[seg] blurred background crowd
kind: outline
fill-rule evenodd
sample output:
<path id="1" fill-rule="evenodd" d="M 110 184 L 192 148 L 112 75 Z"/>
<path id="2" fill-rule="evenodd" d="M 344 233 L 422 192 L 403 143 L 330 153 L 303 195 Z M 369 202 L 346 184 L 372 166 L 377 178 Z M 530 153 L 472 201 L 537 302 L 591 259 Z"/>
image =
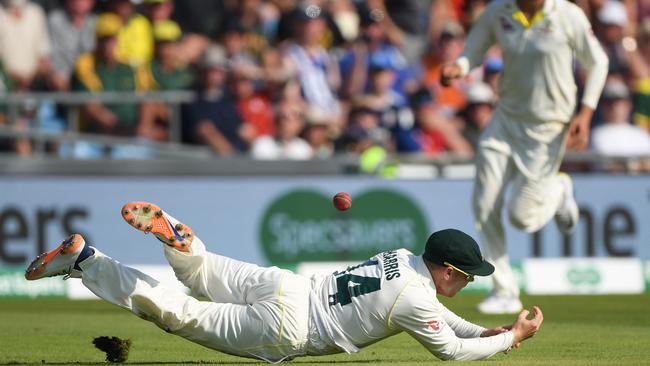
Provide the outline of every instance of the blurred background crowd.
<path id="1" fill-rule="evenodd" d="M 309 1 L 287 0 L 96 0 L 3 0 L 0 9 L 0 100 L 5 93 L 82 91 L 92 93 L 111 92 L 138 93 L 168 91 L 192 91 L 197 96 L 180 108 L 180 143 L 209 147 L 217 156 L 248 155 L 258 159 L 326 159 L 336 153 L 360 153 L 376 146 L 390 152 L 436 157 L 446 153 L 471 159 L 480 134 L 488 122 L 498 96 L 498 81 L 503 63 L 498 49 L 489 50 L 483 66 L 452 87 L 442 88 L 438 81 L 441 66 L 456 59 L 462 51 L 466 34 L 490 0 L 331 0 Z M 621 156 L 650 155 L 650 0 L 578 0 L 610 59 L 609 77 L 592 124 L 591 150 L 602 154 Z M 60 133 L 73 127 L 81 132 L 165 142 L 170 141 L 170 124 L 175 123 L 169 104 L 154 100 L 137 103 L 106 103 L 98 99 L 84 102 L 75 114 L 68 113 L 69 105 L 26 98 L 10 112 L 10 105 L 0 102 L 0 130 Z M 49 154 L 75 158 L 135 157 L 139 154 L 77 141 L 72 144 L 47 144 Z M 30 138 L 1 137 L 0 152 L 33 155 L 34 143 Z M 637 170 L 649 170 L 647 161 L 639 160 Z M 580 86 L 581 70 L 576 68 L 576 78 Z"/>

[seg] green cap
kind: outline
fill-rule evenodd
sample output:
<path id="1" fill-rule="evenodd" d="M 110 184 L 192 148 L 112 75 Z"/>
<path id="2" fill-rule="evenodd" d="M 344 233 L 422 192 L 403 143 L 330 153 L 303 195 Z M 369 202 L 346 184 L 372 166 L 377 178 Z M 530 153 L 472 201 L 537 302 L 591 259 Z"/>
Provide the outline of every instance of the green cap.
<path id="1" fill-rule="evenodd" d="M 481 254 L 479 247 L 474 239 L 460 230 L 452 229 L 446 229 L 435 232 L 428 238 L 423 256 L 427 260 L 433 263 L 445 266 L 445 262 L 454 266 L 470 274 L 480 276 L 488 276 L 494 272 L 494 266 L 485 260 Z"/>

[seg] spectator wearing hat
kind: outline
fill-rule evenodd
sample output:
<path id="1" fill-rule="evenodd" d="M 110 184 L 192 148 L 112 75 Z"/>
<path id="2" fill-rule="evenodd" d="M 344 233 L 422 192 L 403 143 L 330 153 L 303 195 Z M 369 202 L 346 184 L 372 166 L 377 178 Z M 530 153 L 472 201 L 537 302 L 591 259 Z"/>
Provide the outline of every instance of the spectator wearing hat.
<path id="1" fill-rule="evenodd" d="M 335 117 L 336 123 L 340 123 L 341 115 L 341 108 L 335 94 L 340 84 L 340 76 L 337 64 L 319 43 L 319 39 L 325 29 L 325 22 L 320 7 L 313 5 L 301 7 L 300 17 L 295 29 L 294 37 L 295 41 L 288 46 L 285 52 L 284 59 L 285 66 L 300 82 L 302 93 L 307 103 L 318 107 Z"/>
<path id="2" fill-rule="evenodd" d="M 110 13 L 104 13 L 98 17 L 96 28 L 96 50 L 92 53 L 87 53 L 80 56 L 77 62 L 75 76 L 73 82 L 73 90 L 92 92 L 100 92 L 111 91 L 132 93 L 136 91 L 136 79 L 134 70 L 127 64 L 121 62 L 116 56 L 116 50 L 118 46 L 118 37 L 122 24 L 121 20 L 117 15 Z M 140 119 L 138 105 L 130 103 L 113 103 L 105 105 L 100 102 L 91 102 L 84 105 L 82 109 L 85 123 L 85 129 L 89 132 L 104 133 L 113 135 L 130 136 L 135 135 Z"/>
<path id="3" fill-rule="evenodd" d="M 169 20 L 163 20 L 156 22 L 153 26 L 153 35 L 155 43 L 154 56 L 153 60 L 139 69 L 142 79 L 143 89 L 148 90 L 184 90 L 190 88 L 193 82 L 193 76 L 188 67 L 179 60 L 178 53 L 178 43 L 182 35 L 182 31 L 176 22 Z"/>
<path id="4" fill-rule="evenodd" d="M 226 88 L 227 74 L 230 68 L 225 50 L 221 46 L 214 44 L 206 49 L 199 64 L 201 84 L 197 100 L 185 108 L 183 112 L 183 138 L 186 143 L 195 144 L 203 144 L 209 146 L 216 155 L 227 156 L 246 151 L 247 145 L 242 135 L 243 121 L 236 105 L 236 101 Z"/>
<path id="5" fill-rule="evenodd" d="M 63 8 L 52 11 L 48 17 L 49 34 L 52 45 L 52 52 L 50 60 L 50 85 L 56 90 L 69 90 L 71 79 L 77 58 L 82 54 L 92 52 L 95 47 L 95 29 L 97 18 L 92 11 L 96 0 L 65 0 Z"/>
<path id="6" fill-rule="evenodd" d="M 605 156 L 631 157 L 642 155 L 650 156 L 650 135 L 644 130 L 631 124 L 629 120 L 631 109 L 630 94 L 628 88 L 620 78 L 610 77 L 604 88 L 601 101 L 603 120 L 601 124 L 593 129 L 591 146 L 592 150 Z M 634 160 L 627 167 L 620 163 L 609 164 L 606 169 L 616 171 L 650 171 L 650 159 Z"/>
<path id="7" fill-rule="evenodd" d="M 303 114 L 293 106 L 286 103 L 282 103 L 277 114 L 277 128 L 275 136 L 263 136 L 255 140 L 251 148 L 251 155 L 254 159 L 265 160 L 276 160 L 280 159 L 299 160 L 306 160 L 312 158 L 313 152 L 309 144 L 303 139 L 300 136 L 305 126 L 305 122 Z"/>
<path id="8" fill-rule="evenodd" d="M 370 87 L 369 72 L 372 64 L 382 64 L 394 71 L 396 76 L 392 85 L 393 90 L 405 97 L 407 92 L 412 91 L 416 88 L 415 71 L 409 64 L 398 48 L 389 43 L 384 29 L 381 24 L 383 13 L 376 11 L 371 11 L 365 7 L 360 8 L 360 37 L 341 58 L 340 65 L 343 83 L 343 95 L 350 97 L 367 91 Z"/>
<path id="9" fill-rule="evenodd" d="M 28 0 L 5 1 L 6 9 L 0 8 L 0 61 L 4 66 L 6 72 L 12 80 L 17 90 L 27 90 L 32 87 L 35 79 L 39 76 L 46 76 L 49 67 L 48 60 L 51 50 L 45 14 L 40 6 Z"/>
<path id="10" fill-rule="evenodd" d="M 136 67 L 150 62 L 153 56 L 153 43 L 152 27 L 148 19 L 135 11 L 135 6 L 132 0 L 108 0 L 107 8 L 109 12 L 118 16 L 122 24 L 118 34 L 117 57 L 120 62 Z"/>
<path id="11" fill-rule="evenodd" d="M 185 64 L 181 63 L 178 56 L 178 42 L 182 34 L 180 27 L 172 20 L 161 20 L 153 24 L 153 34 L 155 42 L 154 58 L 149 64 L 143 65 L 137 69 L 137 77 L 139 88 L 143 90 L 154 91 L 162 91 L 185 90 L 191 88 L 194 81 L 194 75 Z M 168 139 L 169 126 L 171 114 L 170 110 L 164 103 L 154 102 L 143 103 L 142 112 L 142 122 L 140 126 L 143 130 L 152 133 L 148 137 L 155 140 L 164 141 Z"/>
<path id="12" fill-rule="evenodd" d="M 629 23 L 626 7 L 623 3 L 617 0 L 605 0 L 602 6 L 596 13 L 599 22 L 601 26 L 599 39 L 605 52 L 609 58 L 609 73 L 623 74 L 627 77 L 631 77 L 630 62 L 630 53 L 637 52 L 635 44 L 630 44 L 630 38 L 624 37 L 626 28 L 628 27 Z"/>
<path id="13" fill-rule="evenodd" d="M 494 110 L 495 96 L 491 86 L 482 82 L 475 82 L 468 85 L 465 91 L 465 95 L 467 102 L 466 106 L 459 112 L 459 116 L 462 122 L 462 135 L 470 144 L 475 152 L 477 149 L 479 140 L 482 132 L 488 124 Z"/>
<path id="14" fill-rule="evenodd" d="M 306 142 L 310 145 L 314 158 L 323 159 L 329 158 L 333 155 L 335 147 L 334 143 L 331 137 L 332 135 L 330 128 L 332 124 L 327 114 L 316 107 L 312 107 L 307 110 L 305 117 L 306 125 L 303 134 L 303 136 Z"/>

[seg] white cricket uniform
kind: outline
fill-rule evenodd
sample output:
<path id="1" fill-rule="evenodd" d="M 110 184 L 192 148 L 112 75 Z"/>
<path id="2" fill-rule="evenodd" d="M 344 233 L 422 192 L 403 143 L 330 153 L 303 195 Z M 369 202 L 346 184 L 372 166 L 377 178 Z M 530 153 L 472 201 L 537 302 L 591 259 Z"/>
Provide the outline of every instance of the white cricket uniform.
<path id="1" fill-rule="evenodd" d="M 264 268 L 207 252 L 200 239 L 195 236 L 190 253 L 183 253 L 165 246 L 165 255 L 180 281 L 199 295 L 207 296 L 210 301 L 200 301 L 175 289 L 167 288 L 145 274 L 123 265 L 99 252 L 80 263 L 83 284 L 101 298 L 129 310 L 143 319 L 151 321 L 166 331 L 221 352 L 273 362 L 277 362 L 297 356 L 351 352 L 402 331 L 407 331 L 436 356 L 445 359 L 473 360 L 486 358 L 511 347 L 514 337 L 511 332 L 484 338 L 478 338 L 485 329 L 461 319 L 437 301 L 435 287 L 423 259 L 404 249 L 379 254 L 366 262 L 331 275 L 307 277 L 274 267 Z"/>
<path id="2" fill-rule="evenodd" d="M 586 17 L 580 8 L 566 0 L 546 0 L 542 10 L 529 23 L 518 8 L 515 0 L 498 0 L 490 3 L 469 32 L 462 55 L 456 62 L 461 68 L 463 74 L 482 63 L 485 52 L 496 43 L 502 50 L 504 67 L 499 86 L 499 100 L 490 123 L 482 135 L 479 145 L 473 200 L 473 209 L 476 223 L 487 258 L 495 267 L 493 278 L 496 292 L 503 296 L 518 296 L 519 291 L 508 260 L 501 214 L 505 190 L 509 182 L 514 182 L 508 209 L 510 221 L 516 227 L 527 232 L 537 231 L 551 219 L 563 202 L 563 189 L 556 175 L 564 153 L 568 127 L 576 105 L 576 86 L 573 74 L 574 58 L 588 72 L 581 104 L 595 108 L 607 76 L 608 59 L 594 35 Z"/>

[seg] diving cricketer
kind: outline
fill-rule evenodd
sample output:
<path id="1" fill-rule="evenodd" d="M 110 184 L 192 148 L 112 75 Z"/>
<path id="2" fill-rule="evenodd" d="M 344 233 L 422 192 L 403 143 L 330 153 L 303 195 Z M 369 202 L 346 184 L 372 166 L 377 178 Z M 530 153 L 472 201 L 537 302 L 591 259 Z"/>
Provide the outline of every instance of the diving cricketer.
<path id="1" fill-rule="evenodd" d="M 404 331 L 414 337 L 434 355 L 442 359 L 479 360 L 510 349 L 537 332 L 543 320 L 541 309 L 534 307 L 534 319 L 527 320 L 528 311 L 522 311 L 512 325 L 487 329 L 464 320 L 449 310 L 436 299 L 436 294 L 452 297 L 477 276 L 489 276 L 495 268 L 484 260 L 475 241 L 461 231 L 450 229 L 434 232 L 427 241 L 424 255 L 417 256 L 404 249 L 383 252 L 359 264 L 328 275 L 306 277 L 275 267 L 266 268 L 211 253 L 189 227 L 179 222 L 154 204 L 143 202 L 130 202 L 123 207 L 122 216 L 133 227 L 152 234 L 163 243 L 164 254 L 179 280 L 196 294 L 207 297 L 210 301 L 200 301 L 180 291 L 166 287 L 147 275 L 121 264 L 92 247 L 78 234 L 72 235 L 57 248 L 36 258 L 27 269 L 25 275 L 29 281 L 59 275 L 81 279 L 84 285 L 102 299 L 126 309 L 167 331 L 209 348 L 230 354 L 259 359 L 274 363 L 300 356 L 356 352 L 361 348 Z"/>
<path id="2" fill-rule="evenodd" d="M 517 313 L 522 309 L 518 287 L 510 266 L 501 216 L 506 188 L 512 183 L 508 214 L 511 224 L 518 229 L 531 233 L 539 230 L 554 217 L 560 232 L 567 235 L 573 231 L 579 219 L 579 209 L 573 194 L 573 183 L 569 176 L 558 172 L 567 145 L 572 148 L 581 149 L 587 146 L 592 113 L 596 106 L 606 79 L 608 68 L 608 59 L 592 31 L 588 20 L 580 8 L 566 0 L 497 0 L 491 2 L 470 30 L 462 55 L 453 64 L 445 65 L 441 72 L 441 83 L 446 86 L 454 79 L 464 76 L 472 69 L 482 64 L 486 51 L 495 44 L 501 48 L 504 65 L 499 84 L 499 99 L 492 118 L 480 139 L 476 160 L 476 172 L 472 202 L 475 221 L 487 258 L 496 268 L 493 276 L 494 290 L 477 308 L 484 313 Z M 587 73 L 580 108 L 574 117 L 577 88 L 574 78 L 574 58 Z"/>

